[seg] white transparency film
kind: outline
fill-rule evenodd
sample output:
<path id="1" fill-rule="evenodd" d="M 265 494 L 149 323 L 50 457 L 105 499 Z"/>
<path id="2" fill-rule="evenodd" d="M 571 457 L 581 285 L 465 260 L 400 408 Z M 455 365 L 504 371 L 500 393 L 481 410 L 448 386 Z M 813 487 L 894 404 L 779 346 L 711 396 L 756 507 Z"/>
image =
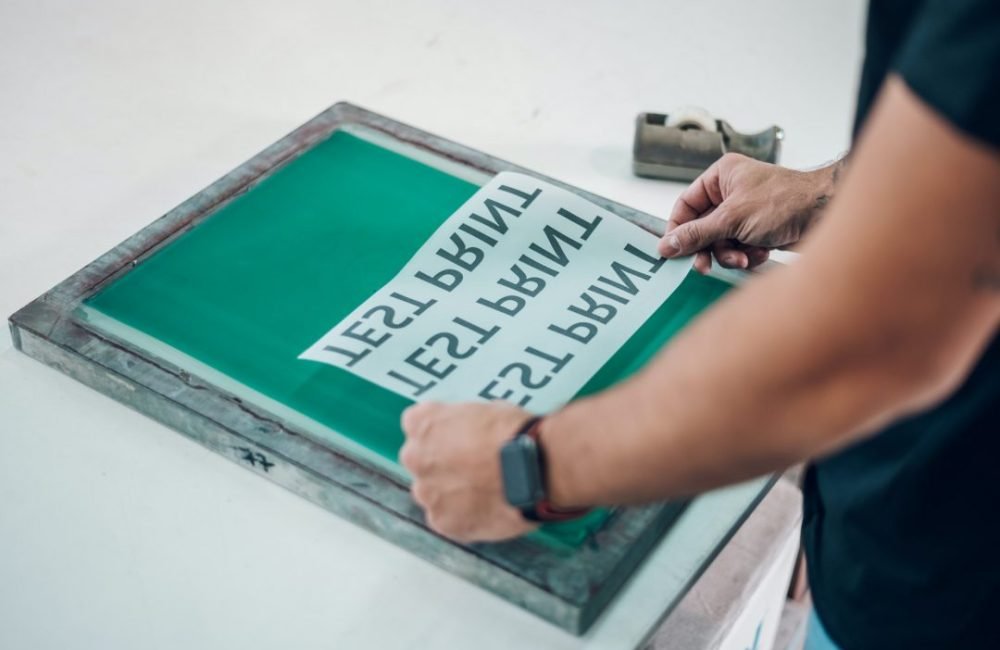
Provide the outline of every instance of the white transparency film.
<path id="1" fill-rule="evenodd" d="M 638 329 L 683 281 L 691 266 L 690 259 L 662 260 L 656 252 L 657 237 L 567 190 L 524 174 L 505 172 L 496 176 L 447 219 L 392 280 L 327 332 L 298 358 L 334 365 L 413 400 L 459 401 L 505 399 L 540 414 L 565 404 Z"/>

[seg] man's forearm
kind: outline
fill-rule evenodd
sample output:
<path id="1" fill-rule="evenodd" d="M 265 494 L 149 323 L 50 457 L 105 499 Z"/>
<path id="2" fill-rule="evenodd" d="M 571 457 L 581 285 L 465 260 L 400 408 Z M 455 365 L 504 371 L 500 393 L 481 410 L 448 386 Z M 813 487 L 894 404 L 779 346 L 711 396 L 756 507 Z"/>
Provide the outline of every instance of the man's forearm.
<path id="1" fill-rule="evenodd" d="M 846 330 L 821 303 L 823 299 L 801 277 L 788 269 L 757 281 L 761 285 L 734 295 L 681 336 L 639 376 L 606 393 L 571 404 L 545 421 L 541 434 L 549 456 L 552 499 L 559 505 L 636 502 L 692 493 L 765 473 L 828 450 L 844 435 L 856 430 L 888 404 L 898 404 L 906 395 L 920 390 L 930 372 L 916 367 L 905 370 L 901 351 L 881 348 L 861 332 Z M 839 318 L 864 320 L 845 307 Z M 762 293 L 776 298 L 762 303 Z M 738 333 L 731 326 L 737 320 L 741 324 Z"/>
<path id="2" fill-rule="evenodd" d="M 974 286 L 974 270 L 998 258 L 996 211 L 1000 198 L 993 179 L 1000 168 L 995 158 L 961 141 L 898 85 L 886 107 L 876 111 L 875 123 L 882 127 L 852 163 L 852 176 L 798 266 L 755 280 L 698 320 L 637 377 L 608 392 L 570 405 L 546 420 L 541 436 L 549 458 L 550 494 L 557 505 L 634 502 L 691 493 L 778 469 L 792 462 L 822 454 L 943 397 L 956 386 L 996 327 L 999 300 Z M 953 164 L 958 182 L 940 180 L 940 163 Z M 908 133 L 934 133 L 936 142 L 912 143 Z M 957 230 L 941 216 L 947 214 L 962 215 L 964 228 Z"/>
<path id="3" fill-rule="evenodd" d="M 541 422 L 541 445 L 547 458 L 549 497 L 555 506 L 628 503 L 688 494 L 781 468 L 790 462 L 827 453 L 950 394 L 961 383 L 1000 325 L 1000 223 L 1000 154 L 963 137 L 916 98 L 894 77 L 874 109 L 846 179 L 795 268 L 763 275 L 724 299 L 674 340 L 636 377 L 610 391 L 569 405 Z M 425 401 L 404 411 L 402 425 L 407 438 L 399 457 L 414 479 L 411 491 L 434 531 L 464 541 L 505 539 L 525 533 L 532 526 L 504 497 L 499 452 L 530 414 L 515 405 L 502 403 L 439 404 Z M 712 186 L 688 188 L 695 211 L 705 211 L 707 197 L 696 194 Z M 679 219 L 677 230 L 691 224 Z"/>

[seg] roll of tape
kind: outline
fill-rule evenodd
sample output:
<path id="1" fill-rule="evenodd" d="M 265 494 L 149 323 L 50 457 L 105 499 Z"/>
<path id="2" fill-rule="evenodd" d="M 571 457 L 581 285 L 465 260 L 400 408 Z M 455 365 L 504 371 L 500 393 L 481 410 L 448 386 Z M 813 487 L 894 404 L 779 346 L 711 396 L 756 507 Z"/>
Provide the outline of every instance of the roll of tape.
<path id="1" fill-rule="evenodd" d="M 716 120 L 704 109 L 696 106 L 681 106 L 667 115 L 666 126 L 675 127 L 683 129 L 698 129 L 708 131 L 717 131 L 718 129 Z"/>

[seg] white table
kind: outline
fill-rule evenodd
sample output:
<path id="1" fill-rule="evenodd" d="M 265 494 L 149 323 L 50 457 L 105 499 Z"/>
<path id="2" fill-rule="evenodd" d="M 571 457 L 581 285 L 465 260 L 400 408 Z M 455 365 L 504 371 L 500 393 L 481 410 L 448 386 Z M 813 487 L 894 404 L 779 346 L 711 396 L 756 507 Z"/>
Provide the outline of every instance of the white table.
<path id="1" fill-rule="evenodd" d="M 628 171 L 634 113 L 698 103 L 748 131 L 777 123 L 787 131 L 783 161 L 792 166 L 818 165 L 846 149 L 860 54 L 861 3 L 779 0 L 757 3 L 603 2 L 345 1 L 70 1 L 5 0 L 0 5 L 0 315 L 7 315 L 337 99 L 346 99 L 646 211 L 663 215 L 683 186 L 633 178 Z M 13 351 L 5 333 L 0 338 L 0 648 L 426 648 L 475 647 L 618 648 L 635 644 L 637 623 L 661 616 L 677 590 L 696 576 L 761 486 L 759 482 L 712 493 L 698 500 L 594 630 L 582 640 L 573 637 L 321 510 L 75 382 Z"/>

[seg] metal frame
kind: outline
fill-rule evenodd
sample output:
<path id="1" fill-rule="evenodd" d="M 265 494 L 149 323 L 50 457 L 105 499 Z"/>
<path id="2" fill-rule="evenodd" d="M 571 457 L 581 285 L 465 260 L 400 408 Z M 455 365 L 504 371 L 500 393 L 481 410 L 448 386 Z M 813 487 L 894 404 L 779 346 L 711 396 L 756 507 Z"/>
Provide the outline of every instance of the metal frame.
<path id="1" fill-rule="evenodd" d="M 582 548 L 561 552 L 524 540 L 495 544 L 462 545 L 437 535 L 425 525 L 421 512 L 411 500 L 405 484 L 312 437 L 307 431 L 210 383 L 184 369 L 94 327 L 76 314 L 81 302 L 139 264 L 150 255 L 242 193 L 343 126 L 360 125 L 482 172 L 530 171 L 344 102 L 336 104 L 111 250 L 9 318 L 15 348 L 182 433 L 218 453 L 447 570 L 497 594 L 577 635 L 587 629 L 683 509 L 684 502 L 620 509 Z M 641 226 L 655 232 L 658 219 L 539 175 L 534 175 L 571 190 Z"/>

